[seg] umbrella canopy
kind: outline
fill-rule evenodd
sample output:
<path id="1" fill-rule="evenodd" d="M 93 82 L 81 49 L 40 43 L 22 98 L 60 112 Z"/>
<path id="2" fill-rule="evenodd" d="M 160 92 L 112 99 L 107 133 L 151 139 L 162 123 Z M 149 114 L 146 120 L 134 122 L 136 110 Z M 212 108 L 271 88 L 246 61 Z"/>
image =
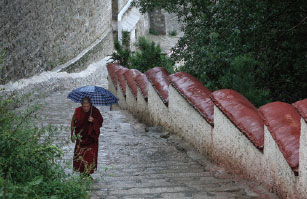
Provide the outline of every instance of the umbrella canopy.
<path id="1" fill-rule="evenodd" d="M 107 106 L 118 103 L 118 98 L 117 98 L 109 91 L 108 90 L 101 87 L 95 86 L 85 86 L 75 89 L 68 94 L 67 98 L 71 99 L 72 101 L 81 103 L 82 98 L 87 97 L 89 97 L 93 105 Z"/>

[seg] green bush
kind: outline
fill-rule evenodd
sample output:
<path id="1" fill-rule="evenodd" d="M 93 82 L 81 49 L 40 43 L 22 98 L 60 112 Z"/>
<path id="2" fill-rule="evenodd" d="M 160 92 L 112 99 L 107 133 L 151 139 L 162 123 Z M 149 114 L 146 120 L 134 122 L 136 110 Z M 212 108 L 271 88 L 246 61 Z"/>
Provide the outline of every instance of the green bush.
<path id="1" fill-rule="evenodd" d="M 168 32 L 169 36 L 176 36 L 177 35 L 177 31 L 176 30 L 172 30 L 174 31 L 170 31 L 169 34 Z"/>
<path id="2" fill-rule="evenodd" d="M 145 37 L 140 37 L 135 45 L 136 45 L 137 51 L 135 52 L 131 52 L 129 48 L 125 48 L 121 45 L 120 45 L 118 41 L 115 41 L 115 48 L 116 52 L 112 54 L 112 59 L 119 62 L 124 66 L 128 68 L 133 69 L 131 68 L 137 69 L 142 72 L 144 72 L 152 68 L 157 66 L 162 67 L 169 71 L 171 73 L 175 72 L 174 71 L 173 66 L 174 66 L 174 62 L 168 57 L 162 51 L 159 45 L 157 45 L 153 42 L 151 42 L 145 39 Z"/>
<path id="3" fill-rule="evenodd" d="M 153 35 L 159 35 L 159 34 L 155 29 L 151 28 L 149 28 L 149 33 Z"/>
<path id="4" fill-rule="evenodd" d="M 4 100 L 0 97 L 0 198 L 12 198 L 16 199 L 21 198 L 68 198 L 88 198 L 88 189 L 89 181 L 80 178 L 79 175 L 76 176 L 65 173 L 65 169 L 69 166 L 65 165 L 62 159 L 63 153 L 61 149 L 61 144 L 54 145 L 54 142 L 60 129 L 51 126 L 45 127 L 39 127 L 34 123 L 35 119 L 35 114 L 39 106 L 29 106 L 24 113 L 17 113 L 9 108 L 16 102 L 9 99 Z"/>
<path id="5" fill-rule="evenodd" d="M 269 95 L 269 89 L 262 89 L 257 86 L 255 79 L 254 73 L 257 69 L 258 65 L 257 61 L 252 57 L 248 55 L 243 55 L 245 56 L 240 56 L 236 57 L 231 60 L 230 66 L 225 73 L 224 76 L 221 76 L 220 80 L 222 88 L 229 88 L 233 89 L 237 91 L 243 95 L 257 106 L 261 106 L 264 103 L 270 102 Z"/>

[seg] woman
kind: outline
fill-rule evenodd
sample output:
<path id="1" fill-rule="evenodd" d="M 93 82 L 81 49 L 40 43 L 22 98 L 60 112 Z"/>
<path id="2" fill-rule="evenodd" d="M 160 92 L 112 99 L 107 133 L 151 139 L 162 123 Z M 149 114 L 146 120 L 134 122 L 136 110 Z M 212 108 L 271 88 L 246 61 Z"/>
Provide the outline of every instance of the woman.
<path id="1" fill-rule="evenodd" d="M 94 172 L 97 168 L 98 148 L 98 140 L 100 133 L 100 128 L 103 122 L 103 118 L 100 112 L 96 107 L 92 106 L 91 102 L 89 98 L 83 98 L 81 103 L 81 107 L 76 108 L 71 122 L 71 139 L 73 143 L 77 136 L 74 152 L 73 162 L 73 166 L 74 170 L 80 172 L 80 173 L 88 176 Z"/>

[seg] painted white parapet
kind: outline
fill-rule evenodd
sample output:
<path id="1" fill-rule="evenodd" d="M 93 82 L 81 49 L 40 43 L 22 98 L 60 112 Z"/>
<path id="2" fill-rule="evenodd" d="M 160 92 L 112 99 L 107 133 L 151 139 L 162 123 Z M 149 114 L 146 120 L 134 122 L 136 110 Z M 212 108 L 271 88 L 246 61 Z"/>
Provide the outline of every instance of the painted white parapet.
<path id="1" fill-rule="evenodd" d="M 159 125 L 164 127 L 167 129 L 168 129 L 170 125 L 169 113 L 168 108 L 163 102 L 156 91 L 152 85 L 153 84 L 149 84 L 148 95 L 148 110 L 150 115 L 150 119 L 154 125 Z"/>
<path id="2" fill-rule="evenodd" d="M 256 147 L 247 135 L 240 130 L 218 106 L 214 105 L 214 129 L 196 109 L 187 98 L 180 93 L 172 84 L 169 85 L 168 102 L 169 103 L 165 104 L 151 83 L 148 84 L 148 99 L 146 101 L 139 87 L 137 89 L 137 98 L 133 95 L 130 89 L 126 82 L 126 99 L 121 89 L 117 89 L 117 97 L 122 101 L 120 105 L 123 109 L 127 108 L 138 118 L 143 122 L 150 125 L 158 125 L 173 133 L 177 134 L 193 145 L 200 153 L 210 158 L 220 165 L 225 167 L 233 172 L 242 174 L 246 177 L 255 181 L 266 185 L 272 190 L 277 193 L 283 198 L 307 198 L 307 125 L 305 120 L 301 119 L 300 155 L 299 176 L 295 176 L 295 174 L 284 157 L 277 144 L 266 126 L 264 126 L 264 144 L 260 147 Z"/>
<path id="3" fill-rule="evenodd" d="M 137 116 L 140 120 L 140 121 L 145 123 L 147 124 L 151 124 L 150 117 L 150 113 L 148 108 L 148 104 L 144 97 L 141 93 L 140 87 L 139 89 L 138 87 L 137 98 Z"/>
<path id="4" fill-rule="evenodd" d="M 264 128 L 264 137 L 265 135 L 264 144 L 264 156 L 267 172 L 266 172 L 269 178 L 266 181 L 271 188 L 280 195 L 286 198 L 295 198 L 295 193 L 297 181 L 298 180 L 294 173 L 281 152 L 277 144 L 273 138 L 266 125 Z"/>
<path id="5" fill-rule="evenodd" d="M 242 172 L 250 178 L 256 179 L 258 181 L 263 181 L 266 175 L 265 172 L 263 160 L 263 153 L 257 149 L 249 139 L 231 122 L 217 106 L 214 106 L 214 119 L 213 142 L 213 159 L 218 163 L 230 168 L 236 172 Z"/>
<path id="6" fill-rule="evenodd" d="M 137 109 L 137 101 L 135 96 L 133 95 L 131 90 L 126 80 L 126 100 L 127 108 L 133 115 L 137 115 L 138 110 Z"/>
<path id="7" fill-rule="evenodd" d="M 302 118 L 301 119 L 301 129 L 300 144 L 299 155 L 300 153 L 299 160 L 299 186 L 298 184 L 300 194 L 303 195 L 305 195 L 307 198 L 307 125 L 306 121 Z"/>
<path id="8" fill-rule="evenodd" d="M 120 83 L 118 80 L 117 85 L 117 90 L 116 94 L 117 93 L 116 95 L 119 100 L 118 104 L 121 109 L 126 110 L 127 110 L 128 106 L 127 105 L 125 94 L 124 94 L 122 89 L 120 85 Z"/>
<path id="9" fill-rule="evenodd" d="M 108 89 L 112 94 L 116 96 L 117 95 L 117 91 L 115 86 L 113 82 L 111 77 L 109 75 L 108 77 Z"/>
<path id="10" fill-rule="evenodd" d="M 187 101 L 171 84 L 169 87 L 169 116 L 171 119 L 170 128 L 172 131 L 177 133 L 190 143 L 203 155 L 210 156 L 212 151 L 212 139 L 211 134 L 212 130 L 213 130 L 211 126 Z"/>

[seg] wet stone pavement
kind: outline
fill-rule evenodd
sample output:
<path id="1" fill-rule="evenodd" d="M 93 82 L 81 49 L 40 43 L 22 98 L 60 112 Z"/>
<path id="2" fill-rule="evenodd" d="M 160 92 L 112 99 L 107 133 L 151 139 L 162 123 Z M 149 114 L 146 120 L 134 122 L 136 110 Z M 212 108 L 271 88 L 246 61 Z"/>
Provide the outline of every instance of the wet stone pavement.
<path id="1" fill-rule="evenodd" d="M 275 194 L 270 193 L 266 188 L 253 182 L 244 180 L 238 176 L 230 175 L 221 168 L 216 166 L 201 156 L 190 146 L 178 137 L 169 133 L 158 127 L 147 127 L 132 116 L 129 112 L 121 110 L 110 111 L 109 107 L 99 107 L 104 118 L 104 122 L 102 127 L 99 142 L 98 170 L 92 175 L 93 179 L 93 183 L 91 187 L 91 199 L 146 199 L 161 198 L 170 199 L 174 198 L 179 199 L 209 199 L 214 198 L 218 199 L 247 198 L 254 199 L 277 198 Z M 65 90 L 52 93 L 46 97 L 37 101 L 43 105 L 38 113 L 38 122 L 46 125 L 51 124 L 63 128 L 56 137 L 55 143 L 59 143 L 65 141 L 69 143 L 62 147 L 65 153 L 64 161 L 71 164 L 67 172 L 72 172 L 72 161 L 74 144 L 69 141 L 70 131 L 70 121 L 75 108 L 80 105 L 66 98 L 69 91 Z M 181 34 L 175 37 L 148 35 L 149 39 L 160 43 L 163 51 L 167 53 L 172 46 L 174 46 Z M 108 88 L 106 77 L 96 84 Z"/>
<path id="2" fill-rule="evenodd" d="M 229 175 L 222 169 L 212 164 L 207 160 L 196 152 L 192 148 L 179 138 L 164 131 L 158 127 L 147 127 L 136 119 L 128 112 L 120 110 L 110 111 L 108 107 L 100 107 L 104 120 L 99 141 L 99 161 L 98 169 L 93 175 L 93 184 L 91 187 L 91 199 L 115 199 L 120 198 L 125 199 L 174 198 L 178 199 L 193 198 L 198 198 L 202 199 L 211 198 L 278 198 L 273 194 L 268 192 L 268 190 L 257 184 L 249 181 L 243 180 L 238 177 Z M 70 119 L 74 110 L 79 104 L 74 103 L 66 98 L 69 91 L 59 91 L 41 100 L 43 105 L 39 112 L 39 119 L 44 125 L 51 124 L 64 127 L 62 131 L 58 134 L 56 142 L 69 139 Z M 63 148 L 66 152 L 65 156 L 65 160 L 70 163 L 72 162 L 74 144 L 70 143 Z"/>

